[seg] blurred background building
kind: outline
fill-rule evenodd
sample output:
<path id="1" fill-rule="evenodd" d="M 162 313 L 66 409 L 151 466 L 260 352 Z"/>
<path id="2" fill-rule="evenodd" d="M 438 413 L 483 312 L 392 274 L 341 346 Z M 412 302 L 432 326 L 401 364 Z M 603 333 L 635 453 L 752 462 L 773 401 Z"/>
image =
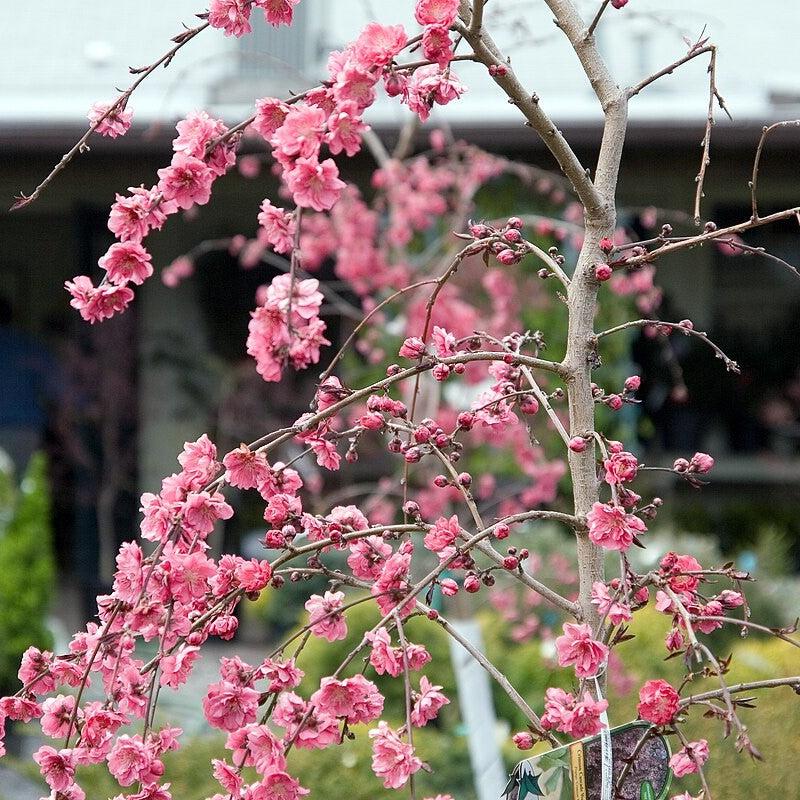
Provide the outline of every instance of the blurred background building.
<path id="1" fill-rule="evenodd" d="M 54 468 L 58 558 L 90 598 L 110 575 L 118 542 L 135 534 L 139 493 L 156 489 L 184 441 L 225 423 L 234 391 L 256 378 L 242 345 L 254 288 L 268 278 L 268 266 L 243 273 L 224 250 L 208 245 L 193 279 L 172 290 L 153 279 L 138 291 L 134 309 L 101 326 L 89 327 L 69 308 L 62 282 L 77 274 L 91 274 L 111 240 L 105 221 L 116 191 L 155 180 L 155 171 L 169 161 L 174 121 L 200 107 L 233 123 L 250 115 L 253 98 L 305 89 L 319 79 L 328 53 L 350 41 L 369 18 L 411 22 L 412 5 L 373 0 L 302 0 L 294 27 L 275 30 L 254 19 L 255 33 L 239 41 L 209 30 L 143 84 L 131 101 L 135 128 L 119 141 L 94 140 L 36 203 L 18 212 L 0 211 L 0 292 L 5 300 L 2 324 L 3 372 L 22 351 L 37 356 L 27 379 L 38 386 L 36 400 L 22 399 L 4 373 L 1 427 L 28 428 L 29 442 L 48 444 Z M 706 450 L 718 457 L 714 495 L 705 494 L 701 513 L 689 488 L 673 487 L 689 525 L 735 540 L 756 519 L 796 534 L 794 515 L 800 481 L 800 280 L 764 258 L 729 258 L 714 247 L 678 255 L 660 268 L 658 280 L 666 295 L 664 319 L 690 318 L 741 362 L 741 376 L 727 376 L 686 340 L 675 347 L 691 396 L 678 403 L 661 376 L 668 367 L 647 340 L 633 341 L 631 357 L 647 378 L 641 446 L 652 457 Z M 142 0 L 134 4 L 85 0 L 70 14 L 54 0 L 16 7 L 13 27 L 5 27 L 0 55 L 0 193 L 5 208 L 18 192 L 30 192 L 86 128 L 86 112 L 95 101 L 108 101 L 131 81 L 127 68 L 151 63 L 203 6 L 188 0 Z M 622 13 L 608 13 L 597 37 L 620 84 L 632 84 L 686 53 L 688 43 L 708 35 L 719 47 L 717 84 L 733 115 L 732 123 L 718 113 L 705 196 L 708 216 L 722 225 L 749 217 L 749 179 L 755 146 L 764 123 L 800 116 L 800 87 L 794 38 L 774 33 L 800 29 L 800 7 L 777 0 L 706 0 L 633 0 Z M 708 103 L 707 61 L 700 58 L 650 88 L 631 103 L 632 121 L 620 186 L 620 202 L 633 210 L 621 221 L 635 228 L 643 207 L 690 212 Z M 598 147 L 601 114 L 568 46 L 539 1 L 506 3 L 493 26 L 515 69 L 590 164 Z M 258 202 L 275 191 L 267 168 L 250 180 L 235 172 L 219 182 L 212 203 L 147 240 L 157 267 L 164 267 L 202 242 L 255 232 Z M 549 169 L 555 164 L 535 137 L 476 66 L 457 66 L 470 92 L 431 121 L 494 151 Z M 798 204 L 798 133 L 792 132 L 771 139 L 759 184 L 763 212 Z M 746 241 L 800 264 L 797 234 L 789 224 L 754 231 Z M 367 118 L 381 137 L 394 141 L 407 111 L 397 103 L 379 102 Z M 271 414 L 293 408 L 294 388 L 269 387 Z M 350 176 L 365 176 L 370 162 L 363 155 L 342 166 Z M 703 384 L 699 401 L 691 391 Z"/>

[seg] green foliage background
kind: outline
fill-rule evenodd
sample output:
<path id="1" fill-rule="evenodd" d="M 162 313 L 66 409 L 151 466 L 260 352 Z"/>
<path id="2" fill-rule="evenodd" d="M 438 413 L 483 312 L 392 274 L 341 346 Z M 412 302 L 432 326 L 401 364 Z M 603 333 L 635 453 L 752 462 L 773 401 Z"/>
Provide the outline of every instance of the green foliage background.
<path id="1" fill-rule="evenodd" d="M 47 479 L 47 463 L 43 454 L 35 454 L 31 460 L 18 489 L 8 473 L 0 473 L 0 695 L 12 693 L 19 688 L 17 672 L 21 655 L 31 644 L 43 649 L 52 647 L 52 637 L 44 621 L 51 597 L 55 574 L 50 515 L 50 497 Z"/>

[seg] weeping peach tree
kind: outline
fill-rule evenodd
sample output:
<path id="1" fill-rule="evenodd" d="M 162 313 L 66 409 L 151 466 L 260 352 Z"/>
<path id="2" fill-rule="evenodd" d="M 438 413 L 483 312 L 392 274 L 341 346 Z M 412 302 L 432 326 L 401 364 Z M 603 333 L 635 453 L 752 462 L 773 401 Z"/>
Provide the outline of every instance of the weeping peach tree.
<path id="1" fill-rule="evenodd" d="M 636 399 L 641 380 L 634 374 L 605 390 L 592 381 L 609 337 L 635 327 L 660 337 L 683 335 L 702 340 L 721 369 L 736 371 L 738 365 L 691 322 L 661 320 L 653 277 L 660 260 L 705 244 L 764 256 L 741 237 L 751 229 L 800 216 L 798 207 L 762 216 L 756 186 L 767 127 L 754 153 L 750 217 L 723 229 L 704 217 L 702 200 L 715 111 L 726 107 L 715 83 L 716 48 L 702 39 L 675 61 L 629 89 L 618 86 L 597 48 L 594 31 L 628 0 L 602 0 L 588 23 L 571 0 L 542 0 L 571 46 L 605 116 L 596 164 L 584 164 L 492 37 L 485 0 L 416 0 L 416 29 L 370 22 L 344 50 L 330 53 L 327 76 L 301 94 L 256 99 L 252 115 L 231 126 L 201 110 L 178 121 L 171 162 L 158 171 L 157 182 L 116 195 L 107 225 L 117 240 L 99 261 L 97 273 L 66 282 L 72 306 L 92 325 L 125 311 L 155 269 L 145 241 L 179 212 L 210 202 L 216 181 L 252 155 L 240 154 L 242 141 L 263 148 L 280 179 L 280 191 L 252 212 L 258 235 L 227 242 L 232 252 L 251 262 L 274 253 L 285 256 L 286 270 L 257 292 L 244 350 L 265 382 L 314 366 L 329 343 L 321 310 L 326 300 L 359 312 L 351 334 L 320 376 L 306 413 L 282 429 L 253 431 L 253 441 L 224 453 L 203 433 L 178 455 L 180 470 L 142 497 L 141 541 L 121 545 L 111 594 L 98 597 L 97 615 L 60 655 L 28 648 L 19 671 L 20 689 L 0 702 L 0 723 L 36 721 L 48 740 L 33 756 L 56 799 L 81 800 L 81 769 L 100 763 L 135 800 L 167 800 L 171 795 L 161 756 L 180 747 L 180 730 L 154 724 L 159 695 L 185 684 L 206 641 L 234 637 L 239 604 L 311 576 L 328 582 L 324 592 L 307 597 L 303 627 L 253 665 L 225 657 L 201 701 L 207 724 L 227 734 L 226 750 L 208 766 L 230 800 L 291 800 L 308 793 L 292 769 L 291 750 L 334 748 L 353 735 L 370 739 L 376 780 L 415 795 L 415 774 L 428 767 L 413 732 L 433 720 L 450 700 L 425 674 L 431 654 L 406 633 L 408 619 L 418 617 L 454 638 L 501 687 L 528 723 L 512 739 L 522 751 L 541 741 L 554 746 L 599 734 L 606 749 L 609 711 L 603 674 L 637 612 L 651 604 L 672 623 L 662 652 L 652 652 L 653 664 L 670 654 L 682 656 L 687 675 L 678 687 L 652 678 L 640 687 L 641 739 L 622 764 L 605 765 L 597 798 L 635 797 L 627 781 L 651 736 L 674 740 L 670 768 L 677 777 L 694 773 L 699 797 L 713 797 L 703 767 L 710 754 L 706 739 L 689 741 L 683 726 L 696 706 L 733 735 L 737 749 L 759 755 L 739 714 L 757 691 L 800 691 L 800 675 L 732 685 L 726 677 L 730 662 L 712 648 L 707 635 L 724 626 L 781 639 L 789 649 L 800 647 L 794 628 L 775 630 L 751 620 L 743 586 L 751 577 L 734 566 L 702 564 L 691 554 L 669 552 L 640 574 L 628 558 L 629 547 L 647 545 L 647 529 L 662 501 L 635 493 L 644 464 L 599 424 Z M 616 192 L 630 103 L 655 82 L 696 58 L 709 61 L 709 104 L 691 226 L 682 236 L 652 217 L 653 237 L 643 240 L 618 226 Z M 393 152 L 363 122 L 380 92 L 407 108 L 414 123 L 427 121 L 433 107 L 457 103 L 466 88 L 456 75 L 460 60 L 474 62 L 551 153 L 560 170 L 551 176 L 433 132 L 430 151 L 413 155 L 414 125 L 406 126 Z M 543 697 L 527 696 L 457 629 L 433 599 L 515 585 L 559 613 L 553 652 L 575 689 L 549 688 Z M 195 27 L 183 30 L 160 59 L 134 72 L 134 82 L 111 102 L 92 106 L 88 130 L 33 192 L 16 198 L 15 209 L 34 203 L 96 136 L 123 136 L 131 125 L 136 88 L 201 36 L 246 36 L 257 13 L 274 26 L 291 25 L 297 0 L 212 0 Z M 304 461 L 328 471 L 344 470 L 376 442 L 388 450 L 399 490 L 363 491 L 359 505 L 336 505 L 312 514 Z M 269 559 L 207 554 L 219 522 L 233 517 L 230 487 L 262 498 Z M 352 607 L 374 603 L 380 619 L 313 691 L 300 695 L 305 645 L 313 638 L 336 642 L 348 635 Z M 506 173 L 561 208 L 557 217 L 527 215 L 473 220 L 475 194 Z M 574 592 L 549 583 L 537 567 L 537 527 L 544 520 L 570 534 Z M 370 197 L 339 177 L 339 163 L 363 149 L 376 161 Z M 553 299 L 565 322 L 556 336 L 526 329 L 522 321 L 530 304 Z M 597 327 L 611 294 L 635 294 L 646 316 Z M 715 464 L 710 454 L 689 454 L 664 469 L 698 487 Z M 358 386 L 348 379 L 345 354 L 353 349 L 373 364 L 385 364 L 381 378 Z M 521 478 L 505 496 L 485 466 L 494 456 L 515 462 Z M 402 682 L 405 703 L 392 710 L 373 679 L 379 674 Z M 312 276 L 327 258 L 357 306 Z M 192 271 L 188 256 L 163 270 L 162 278 L 172 284 Z M 523 777 L 511 791 L 541 797 L 535 779 Z M 155 644 L 155 656 L 141 659 L 140 641 Z"/>

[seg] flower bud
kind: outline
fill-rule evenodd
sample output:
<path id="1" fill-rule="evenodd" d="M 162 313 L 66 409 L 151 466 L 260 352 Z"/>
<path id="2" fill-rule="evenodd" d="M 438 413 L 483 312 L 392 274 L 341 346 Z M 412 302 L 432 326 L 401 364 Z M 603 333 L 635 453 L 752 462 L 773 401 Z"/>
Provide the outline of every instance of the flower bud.
<path id="1" fill-rule="evenodd" d="M 624 388 L 629 391 L 637 391 L 640 387 L 641 383 L 641 379 L 639 375 L 634 375 L 627 378 L 624 383 Z"/>
<path id="2" fill-rule="evenodd" d="M 458 585 L 454 579 L 447 578 L 440 581 L 440 587 L 444 596 L 451 597 L 457 594 L 458 590 Z"/>
<path id="3" fill-rule="evenodd" d="M 570 450 L 576 453 L 581 453 L 586 450 L 588 445 L 586 440 L 583 437 L 578 436 L 572 437 L 569 441 L 568 446 Z"/>
<path id="4" fill-rule="evenodd" d="M 599 263 L 595 265 L 595 276 L 598 281 L 604 282 L 610 279 L 613 273 L 613 271 L 610 265 L 605 263 Z"/>
<path id="5" fill-rule="evenodd" d="M 465 576 L 464 583 L 464 588 L 467 592 L 472 593 L 477 593 L 480 589 L 481 583 L 477 575 L 473 574 Z"/>
<path id="6" fill-rule="evenodd" d="M 512 737 L 512 741 L 519 750 L 528 750 L 532 748 L 534 744 L 534 740 L 532 734 L 526 731 L 517 733 Z"/>
<path id="7" fill-rule="evenodd" d="M 715 461 L 713 457 L 705 453 L 697 452 L 692 457 L 689 465 L 690 470 L 700 474 L 704 474 L 708 472 L 713 468 Z"/>

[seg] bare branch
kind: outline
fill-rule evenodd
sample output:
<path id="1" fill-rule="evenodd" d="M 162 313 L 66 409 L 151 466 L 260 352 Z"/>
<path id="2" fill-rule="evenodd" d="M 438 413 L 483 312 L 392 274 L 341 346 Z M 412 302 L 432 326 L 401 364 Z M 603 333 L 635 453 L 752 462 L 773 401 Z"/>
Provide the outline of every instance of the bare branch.
<path id="1" fill-rule="evenodd" d="M 705 333 L 678 323 L 673 323 L 650 319 L 639 319 L 624 323 L 596 334 L 595 340 L 630 328 L 651 326 L 667 328 L 698 338 L 714 350 L 717 357 L 722 360 L 728 371 L 738 373 L 739 369 L 737 362 L 729 358 Z"/>
<path id="2" fill-rule="evenodd" d="M 96 121 L 92 123 L 86 132 L 60 160 L 46 177 L 35 189 L 30 195 L 20 195 L 12 205 L 9 210 L 15 210 L 26 206 L 38 199 L 40 195 L 77 154 L 85 152 L 88 148 L 87 143 L 91 136 L 99 125 L 111 115 L 123 109 L 130 97 L 142 82 L 161 66 L 168 66 L 178 51 L 209 26 L 207 21 L 198 26 L 184 31 L 172 39 L 176 44 L 149 66 L 142 70 L 134 70 L 138 77 Z"/>
<path id="3" fill-rule="evenodd" d="M 765 688 L 774 688 L 787 686 L 793 689 L 796 693 L 800 693 L 800 676 L 790 676 L 792 677 L 779 678 L 735 684 L 727 687 L 728 693 L 733 694 L 743 693 Z M 722 697 L 723 692 L 722 688 L 686 697 L 680 700 L 680 706 L 685 707 L 695 703 Z"/>
<path id="4" fill-rule="evenodd" d="M 759 174 L 761 156 L 768 137 L 775 129 L 800 126 L 800 119 L 796 119 L 777 122 L 769 126 L 764 126 L 756 151 L 754 161 L 752 176 L 750 183 L 752 208 L 752 219 L 758 221 L 759 217 L 757 203 L 757 185 Z"/>
<path id="5" fill-rule="evenodd" d="M 610 3 L 610 0 L 602 0 L 601 6 L 599 7 L 586 32 L 586 38 L 592 37 L 599 23 L 602 16 Z"/>

